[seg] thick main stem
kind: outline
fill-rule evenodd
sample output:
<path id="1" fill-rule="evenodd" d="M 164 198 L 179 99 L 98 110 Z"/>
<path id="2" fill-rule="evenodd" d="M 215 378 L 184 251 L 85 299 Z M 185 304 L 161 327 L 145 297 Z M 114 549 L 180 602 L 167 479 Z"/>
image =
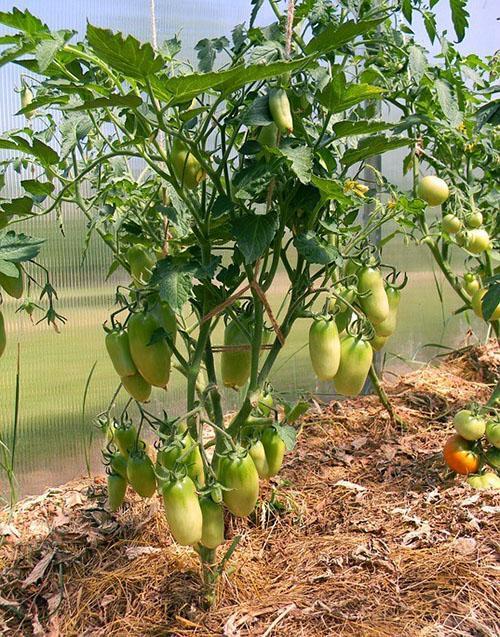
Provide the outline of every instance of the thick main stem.
<path id="1" fill-rule="evenodd" d="M 217 586 L 219 575 L 216 569 L 216 549 L 209 549 L 199 544 L 198 552 L 200 557 L 200 562 L 202 571 L 203 593 L 203 606 L 206 608 L 210 608 L 216 600 Z"/>
<path id="2" fill-rule="evenodd" d="M 388 413 L 393 423 L 404 429 L 407 427 L 403 419 L 397 415 L 385 391 L 380 382 L 380 380 L 373 365 L 371 365 L 369 372 L 369 377 L 378 396 L 381 403 Z"/>

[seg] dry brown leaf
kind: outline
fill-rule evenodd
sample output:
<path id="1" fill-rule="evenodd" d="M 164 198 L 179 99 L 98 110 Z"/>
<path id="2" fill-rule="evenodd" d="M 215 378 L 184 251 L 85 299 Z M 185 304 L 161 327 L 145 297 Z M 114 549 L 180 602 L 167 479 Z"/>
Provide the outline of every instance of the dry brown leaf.
<path id="1" fill-rule="evenodd" d="M 25 588 L 29 586 L 34 583 L 42 577 L 47 569 L 55 554 L 55 550 L 53 550 L 48 553 L 41 559 L 39 561 L 32 570 L 22 583 L 22 587 Z"/>

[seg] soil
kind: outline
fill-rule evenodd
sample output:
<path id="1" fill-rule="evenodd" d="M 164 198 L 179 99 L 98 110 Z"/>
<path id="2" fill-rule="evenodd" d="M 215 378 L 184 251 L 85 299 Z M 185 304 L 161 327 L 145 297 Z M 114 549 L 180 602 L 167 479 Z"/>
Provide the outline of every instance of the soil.
<path id="1" fill-rule="evenodd" d="M 226 545 L 219 549 L 219 560 L 237 535 L 241 538 L 226 564 L 213 610 L 203 611 L 198 559 L 193 550 L 179 547 L 172 542 L 157 496 L 145 503 L 130 493 L 122 510 L 115 515 L 107 512 L 105 478 L 79 479 L 34 498 L 27 498 L 0 515 L 0 533 L 5 540 L 0 548 L 0 628 L 5 635 L 88 636 L 268 636 L 447 637 L 495 637 L 500 633 L 498 571 L 500 492 L 473 490 L 463 477 L 451 474 L 444 465 L 441 452 L 454 412 L 472 401 L 485 403 L 500 375 L 500 352 L 496 343 L 480 348 L 467 348 L 385 386 L 396 411 L 406 424 L 403 430 L 393 424 L 374 395 L 322 406 L 316 403 L 301 424 L 298 447 L 288 455 L 280 477 L 262 487 L 262 499 L 254 515 L 243 521 L 227 516 Z"/>

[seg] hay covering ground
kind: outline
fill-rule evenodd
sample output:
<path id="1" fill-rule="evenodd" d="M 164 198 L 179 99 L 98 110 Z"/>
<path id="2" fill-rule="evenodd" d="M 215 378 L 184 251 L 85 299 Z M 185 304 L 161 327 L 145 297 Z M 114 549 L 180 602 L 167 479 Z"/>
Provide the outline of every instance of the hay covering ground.
<path id="1" fill-rule="evenodd" d="M 496 345 L 459 351 L 441 364 L 401 378 L 386 387 L 398 412 L 408 424 L 404 433 L 395 429 L 374 396 L 313 408 L 305 420 L 299 445 L 288 457 L 279 480 L 263 488 L 263 501 L 252 520 L 227 520 L 227 538 L 241 534 L 241 540 L 227 567 L 214 611 L 207 613 L 200 609 L 201 589 L 196 554 L 172 543 L 157 498 L 145 503 L 130 495 L 123 511 L 114 516 L 106 512 L 104 479 L 80 480 L 19 503 L 11 519 L 5 512 L 0 520 L 4 543 L 0 550 L 0 628 L 5 635 L 120 636 L 186 635 L 240 637 L 351 635 L 377 637 L 497 637 L 499 633 L 498 541 L 499 493 L 473 491 L 462 478 L 455 478 L 444 468 L 440 449 L 450 430 L 452 414 L 469 401 L 486 401 L 499 374 L 500 353 Z"/>

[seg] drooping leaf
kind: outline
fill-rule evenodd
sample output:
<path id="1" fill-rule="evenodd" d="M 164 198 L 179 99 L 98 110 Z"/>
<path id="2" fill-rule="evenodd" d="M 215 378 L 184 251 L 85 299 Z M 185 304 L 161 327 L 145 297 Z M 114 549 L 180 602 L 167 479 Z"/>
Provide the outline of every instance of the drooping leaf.
<path id="1" fill-rule="evenodd" d="M 251 3 L 253 6 L 250 18 L 249 24 L 250 28 L 252 28 L 254 24 L 257 17 L 258 13 L 264 2 L 264 0 L 251 0 Z"/>
<path id="2" fill-rule="evenodd" d="M 500 99 L 496 99 L 484 105 L 477 110 L 475 114 L 476 122 L 476 130 L 480 130 L 484 125 L 489 124 L 493 126 L 500 126 Z"/>
<path id="3" fill-rule="evenodd" d="M 242 253 L 246 264 L 255 262 L 265 251 L 271 243 L 276 233 L 278 226 L 278 216 L 273 212 L 266 214 L 247 214 L 234 220 L 232 230 L 237 246 Z"/>
<path id="4" fill-rule="evenodd" d="M 34 201 L 30 198 L 32 197 L 24 196 L 23 197 L 15 198 L 8 202 L 4 202 L 2 205 L 2 209 L 6 214 L 11 215 L 16 215 L 20 216 L 31 213 Z"/>
<path id="5" fill-rule="evenodd" d="M 402 0 L 401 8 L 404 16 L 409 23 L 413 22 L 412 21 L 412 10 L 413 12 L 412 0 Z"/>
<path id="6" fill-rule="evenodd" d="M 37 138 L 34 137 L 31 143 L 24 138 L 18 135 L 14 135 L 7 138 L 0 138 L 0 148 L 14 150 L 30 154 L 38 158 L 42 163 L 50 165 L 59 162 L 59 155 L 50 147 Z"/>
<path id="7" fill-rule="evenodd" d="M 281 424 L 277 422 L 274 426 L 279 436 L 285 444 L 287 451 L 291 451 L 295 448 L 296 444 L 297 433 L 294 427 L 290 425 L 286 424 Z"/>
<path id="8" fill-rule="evenodd" d="M 160 298 L 168 304 L 174 312 L 180 312 L 184 304 L 188 301 L 192 294 L 193 284 L 193 280 L 197 267 L 193 261 L 187 260 L 182 256 L 168 256 L 157 262 L 151 281 L 151 285 L 158 285 Z"/>
<path id="9" fill-rule="evenodd" d="M 258 96 L 243 113 L 241 121 L 247 126 L 266 126 L 273 122 L 271 114 L 269 110 L 269 100 L 267 95 L 263 96 Z"/>
<path id="10" fill-rule="evenodd" d="M 463 118 L 456 101 L 448 84 L 440 79 L 435 79 L 435 85 L 438 101 L 442 109 L 444 114 L 448 119 L 450 126 L 455 127 L 459 125 Z"/>
<path id="11" fill-rule="evenodd" d="M 197 52 L 198 62 L 199 60 L 198 67 L 201 72 L 208 72 L 212 70 L 217 53 L 220 53 L 225 47 L 229 46 L 229 41 L 224 37 L 210 39 L 206 38 L 201 40 L 196 44 L 195 49 Z"/>
<path id="12" fill-rule="evenodd" d="M 334 262 L 338 259 L 339 255 L 337 248 L 320 239 L 313 230 L 297 236 L 294 240 L 294 245 L 298 253 L 306 259 L 310 263 L 326 265 Z"/>
<path id="13" fill-rule="evenodd" d="M 450 6 L 453 25 L 459 42 L 463 40 L 467 28 L 469 24 L 469 14 L 466 9 L 467 5 L 467 0 L 450 0 Z"/>
<path id="14" fill-rule="evenodd" d="M 370 31 L 385 20 L 385 17 L 373 20 L 361 21 L 357 22 L 350 20 L 339 25 L 335 24 L 331 24 L 309 42 L 306 48 L 306 53 L 311 53 L 318 52 L 325 53 L 337 49 L 354 40 L 357 36 L 362 35 Z"/>
<path id="15" fill-rule="evenodd" d="M 436 25 L 436 19 L 434 13 L 427 11 L 423 11 L 424 23 L 425 28 L 431 42 L 433 44 L 437 34 Z"/>
<path id="16" fill-rule="evenodd" d="M 390 138 L 383 136 L 367 137 L 360 141 L 356 149 L 348 149 L 344 154 L 341 161 L 346 166 L 350 166 L 358 162 L 379 154 L 405 146 L 413 142 L 411 139 L 398 137 Z"/>
<path id="17" fill-rule="evenodd" d="M 409 46 L 409 68 L 411 75 L 416 82 L 419 83 L 425 74 L 427 67 L 427 61 L 424 53 L 421 47 L 415 45 Z"/>
<path id="18" fill-rule="evenodd" d="M 42 182 L 35 179 L 30 179 L 21 181 L 21 186 L 28 192 L 33 195 L 38 196 L 45 196 L 50 195 L 53 191 L 55 187 L 51 182 Z"/>
<path id="19" fill-rule="evenodd" d="M 7 261 L 18 263 L 33 259 L 37 256 L 45 239 L 36 238 L 20 233 L 18 234 L 10 229 L 9 231 L 0 231 L 0 259 Z"/>

